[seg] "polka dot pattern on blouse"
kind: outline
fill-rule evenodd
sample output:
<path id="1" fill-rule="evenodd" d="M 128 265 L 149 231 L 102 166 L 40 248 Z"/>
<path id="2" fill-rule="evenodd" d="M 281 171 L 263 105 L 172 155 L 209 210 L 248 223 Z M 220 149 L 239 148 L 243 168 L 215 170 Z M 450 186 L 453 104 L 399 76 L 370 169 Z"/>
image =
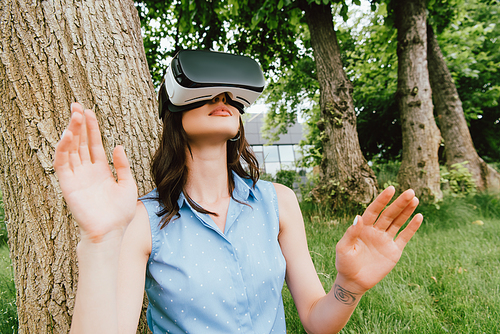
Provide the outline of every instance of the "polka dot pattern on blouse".
<path id="1" fill-rule="evenodd" d="M 281 291 L 283 286 L 286 265 L 278 241 L 279 226 L 277 197 L 273 184 L 259 180 L 253 189 L 251 180 L 241 178 L 233 173 L 235 184 L 233 196 L 239 203 L 231 198 L 224 232 L 220 230 L 209 215 L 199 213 L 190 207 L 183 194 L 178 199 L 180 218 L 172 221 L 163 229 L 159 229 L 161 218 L 155 214 L 162 209 L 154 198 L 158 195 L 155 190 L 141 199 L 148 211 L 153 242 L 151 255 L 148 261 L 146 276 L 146 290 L 149 301 L 147 316 L 150 329 L 156 333 L 286 333 L 286 329 Z"/>

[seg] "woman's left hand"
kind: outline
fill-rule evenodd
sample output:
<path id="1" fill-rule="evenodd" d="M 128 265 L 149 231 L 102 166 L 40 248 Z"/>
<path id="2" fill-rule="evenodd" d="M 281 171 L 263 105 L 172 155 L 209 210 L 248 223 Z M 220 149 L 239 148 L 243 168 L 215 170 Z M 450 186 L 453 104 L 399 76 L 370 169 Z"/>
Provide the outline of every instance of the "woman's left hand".
<path id="1" fill-rule="evenodd" d="M 384 209 L 394 195 L 395 189 L 391 186 L 384 190 L 368 207 L 362 216 L 357 216 L 357 223 L 349 228 L 336 247 L 336 266 L 338 273 L 338 279 L 342 280 L 343 287 L 354 293 L 363 293 L 374 286 L 388 274 L 400 259 L 403 249 L 421 225 L 423 218 L 421 214 L 416 214 L 405 229 L 395 238 L 401 227 L 413 213 L 418 204 L 418 200 L 415 196 L 414 191 L 410 189 L 401 194 L 390 206 Z"/>

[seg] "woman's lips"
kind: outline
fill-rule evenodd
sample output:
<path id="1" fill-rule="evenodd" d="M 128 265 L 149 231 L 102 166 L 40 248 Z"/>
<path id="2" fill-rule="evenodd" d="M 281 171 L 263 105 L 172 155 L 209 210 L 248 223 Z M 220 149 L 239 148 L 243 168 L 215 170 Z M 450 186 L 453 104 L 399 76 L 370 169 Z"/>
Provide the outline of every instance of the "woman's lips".
<path id="1" fill-rule="evenodd" d="M 208 115 L 211 116 L 232 116 L 232 114 L 228 108 L 222 107 L 217 107 Z"/>

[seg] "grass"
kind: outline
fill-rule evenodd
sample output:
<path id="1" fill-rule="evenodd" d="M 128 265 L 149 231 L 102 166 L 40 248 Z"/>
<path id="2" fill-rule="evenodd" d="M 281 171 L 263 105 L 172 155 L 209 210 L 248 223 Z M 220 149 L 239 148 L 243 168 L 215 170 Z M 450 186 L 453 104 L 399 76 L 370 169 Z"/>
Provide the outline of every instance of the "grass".
<path id="1" fill-rule="evenodd" d="M 18 323 L 17 319 L 16 298 L 16 293 L 13 276 L 13 272 L 9 255 L 9 251 L 7 245 L 0 246 L 0 333 L 6 334 L 11 333 L 17 333 Z"/>
<path id="2" fill-rule="evenodd" d="M 477 195 L 469 198 L 447 198 L 438 209 L 435 205 L 421 206 L 417 209 L 424 214 L 425 220 L 420 230 L 407 246 L 399 263 L 391 273 L 364 296 L 342 333 L 496 333 L 500 332 L 500 240 L 500 197 L 490 195 Z M 311 255 L 326 291 L 331 288 L 336 274 L 334 263 L 335 259 L 335 245 L 351 222 L 351 217 L 345 217 L 336 223 L 330 216 L 326 218 L 305 214 L 306 227 Z M 285 286 L 283 293 L 289 333 L 305 333 L 302 327 L 289 292 Z M 480 219 L 485 225 L 471 224 Z"/>
<path id="3" fill-rule="evenodd" d="M 18 325 L 16 303 L 16 293 L 12 267 L 7 244 L 7 234 L 4 219 L 3 197 L 0 190 L 0 333 L 4 334 L 13 333 L 17 333 Z"/>

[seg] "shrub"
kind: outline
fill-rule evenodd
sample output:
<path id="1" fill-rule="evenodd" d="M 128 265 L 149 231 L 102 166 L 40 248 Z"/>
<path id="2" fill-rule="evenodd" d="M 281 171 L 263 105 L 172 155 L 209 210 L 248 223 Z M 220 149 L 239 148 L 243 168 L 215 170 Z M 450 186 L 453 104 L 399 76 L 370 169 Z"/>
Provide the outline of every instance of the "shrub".
<path id="1" fill-rule="evenodd" d="M 386 163 L 376 163 L 372 166 L 372 170 L 373 170 L 377 178 L 379 189 L 384 189 L 391 185 L 397 188 L 398 186 L 397 180 L 397 176 L 401 163 L 398 161 L 389 161 Z"/>
<path id="2" fill-rule="evenodd" d="M 441 167 L 441 181 L 443 190 L 445 193 L 455 197 L 462 197 L 476 193 L 476 185 L 473 179 L 472 175 L 468 169 L 465 165 L 468 164 L 468 160 L 463 162 L 453 164 L 449 170 L 444 166 Z"/>
<path id="3" fill-rule="evenodd" d="M 292 189 L 294 188 L 294 182 L 298 182 L 299 178 L 298 174 L 295 170 L 291 170 L 281 169 L 276 174 L 275 180 L 276 182 L 284 185 Z"/>
<path id="4" fill-rule="evenodd" d="M 259 179 L 272 182 L 275 182 L 275 180 L 273 176 L 271 175 L 273 174 L 263 172 L 261 174 L 260 172 Z"/>
<path id="5" fill-rule="evenodd" d="M 500 173 L 500 162 L 492 162 L 494 163 L 490 163 L 488 164 L 498 172 Z"/>

